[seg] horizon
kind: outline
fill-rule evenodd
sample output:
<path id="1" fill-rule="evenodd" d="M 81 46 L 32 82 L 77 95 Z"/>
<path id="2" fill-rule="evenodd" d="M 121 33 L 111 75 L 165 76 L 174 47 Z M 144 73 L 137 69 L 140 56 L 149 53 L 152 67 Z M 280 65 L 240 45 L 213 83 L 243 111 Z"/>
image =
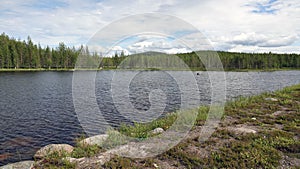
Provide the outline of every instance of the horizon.
<path id="1" fill-rule="evenodd" d="M 249 53 L 291 53 L 300 54 L 300 41 L 299 37 L 300 31 L 300 15 L 299 11 L 300 7 L 296 0 L 270 0 L 222 1 L 212 0 L 192 1 L 188 2 L 172 1 L 157 2 L 147 1 L 138 2 L 132 1 L 109 1 L 89 0 L 84 3 L 77 0 L 73 1 L 67 0 L 57 0 L 49 2 L 45 1 L 30 0 L 25 2 L 4 0 L 1 5 L 0 20 L 1 21 L 0 30 L 5 33 L 10 37 L 25 40 L 29 35 L 35 44 L 39 43 L 44 47 L 49 46 L 53 48 L 57 47 L 61 41 L 68 46 L 75 46 L 86 45 L 91 38 L 100 30 L 114 21 L 138 14 L 148 13 L 168 15 L 176 17 L 192 25 L 201 32 L 210 44 L 214 51 L 236 52 Z M 129 38 L 127 42 L 112 47 L 112 52 L 119 51 L 123 51 L 128 54 L 140 53 L 151 50 L 172 54 L 179 53 L 188 53 L 192 51 L 181 45 L 176 44 L 169 38 L 164 38 L 154 35 L 152 36 L 136 36 Z M 181 26 L 177 25 L 169 34 L 174 36 L 179 34 L 183 36 L 188 36 L 192 37 L 194 32 L 187 30 L 183 30 Z M 134 25 L 134 23 L 129 22 L 128 25 Z"/>

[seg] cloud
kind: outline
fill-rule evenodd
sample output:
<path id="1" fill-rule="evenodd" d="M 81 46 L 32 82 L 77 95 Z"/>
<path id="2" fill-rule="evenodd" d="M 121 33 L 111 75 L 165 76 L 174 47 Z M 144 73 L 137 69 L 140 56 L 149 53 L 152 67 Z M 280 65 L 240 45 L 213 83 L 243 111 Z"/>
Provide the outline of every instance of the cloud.
<path id="1" fill-rule="evenodd" d="M 104 48 L 101 46 L 97 45 L 95 46 L 89 46 L 89 50 L 93 53 L 93 52 L 97 52 L 100 56 L 108 57 L 112 57 L 116 54 L 121 55 L 122 51 L 124 55 L 128 55 L 133 54 L 125 48 L 124 48 L 120 46 L 114 46 L 111 48 Z"/>
<path id="2" fill-rule="evenodd" d="M 277 53 L 300 53 L 300 46 L 285 46 L 273 48 L 271 47 L 263 47 L 251 46 L 247 46 L 237 45 L 227 51 L 232 52 L 242 52 L 240 51 L 252 53 L 254 52 L 257 53 L 266 53 L 270 52 Z M 287 52 L 288 51 L 290 52 Z"/>
<path id="3" fill-rule="evenodd" d="M 159 37 L 159 36 L 139 35 L 136 40 L 137 42 L 127 46 L 127 47 L 131 54 L 132 53 L 136 53 L 147 52 L 151 51 L 162 52 L 170 54 L 173 54 L 190 52 L 193 51 L 187 48 L 190 48 L 177 39 L 173 39 L 169 37 L 163 37 L 165 36 Z"/>
<path id="4" fill-rule="evenodd" d="M 115 47 L 111 48 L 110 53 L 107 54 L 107 56 L 113 56 L 116 52 L 119 56 L 123 51 L 124 55 L 130 55 L 131 54 L 127 49 L 123 48 L 120 46 L 113 46 Z"/>
<path id="5" fill-rule="evenodd" d="M 257 35 L 257 34 L 253 32 L 251 33 L 243 33 L 239 35 L 233 37 L 232 43 L 248 46 L 251 46 L 259 44 L 265 42 L 267 38 L 265 35 Z"/>
<path id="6" fill-rule="evenodd" d="M 136 49 L 134 48 L 141 49 L 146 48 L 152 46 L 153 44 L 153 42 L 144 41 L 140 42 L 134 44 L 128 47 L 131 49 Z"/>
<path id="7" fill-rule="evenodd" d="M 261 34 L 257 34 L 254 32 L 250 32 L 252 33 L 243 33 L 239 35 L 233 37 L 233 40 L 230 42 L 228 43 L 232 43 L 238 45 L 249 46 L 268 47 L 275 47 L 288 46 L 292 44 L 297 40 L 297 36 L 295 35 L 288 35 L 280 37 L 274 37 Z"/>
<path id="8" fill-rule="evenodd" d="M 170 49 L 164 51 L 164 52 L 169 54 L 173 54 L 184 53 L 192 52 L 192 51 L 185 48 L 172 48 Z"/>
<path id="9" fill-rule="evenodd" d="M 86 44 L 89 40 L 96 32 L 112 22 L 134 14 L 149 13 L 160 13 L 175 16 L 189 23 L 202 32 L 208 40 L 214 49 L 221 50 L 233 50 L 249 51 L 253 52 L 263 50 L 267 48 L 273 51 L 277 51 L 277 47 L 286 52 L 295 52 L 294 48 L 295 44 L 300 44 L 299 33 L 300 35 L 300 5 L 298 0 L 207 0 L 200 0 L 183 1 L 177 0 L 155 1 L 146 0 L 142 1 L 126 0 L 122 1 L 112 0 L 88 0 L 84 2 L 77 0 L 56 0 L 50 3 L 48 1 L 30 0 L 25 1 L 17 0 L 2 0 L 0 8 L 0 30 L 16 38 L 26 39 L 29 34 L 35 43 L 40 42 L 43 46 L 47 45 L 54 46 L 61 42 L 66 42 L 67 45 L 75 45 Z M 188 30 L 182 30 L 185 24 L 171 23 L 160 27 L 162 31 L 167 29 L 171 34 L 185 36 L 193 33 Z M 120 26 L 124 31 L 141 27 L 136 21 L 126 20 L 129 22 Z M 109 30 L 107 37 L 115 37 L 117 41 L 119 37 L 114 35 L 117 30 Z M 156 23 L 144 25 L 150 28 L 156 25 L 166 22 L 168 18 L 162 18 L 161 23 Z M 131 43 L 120 47 L 125 48 L 137 42 L 133 40 Z M 195 37 L 195 44 L 190 44 L 187 46 L 199 46 Z M 175 46 L 163 49 L 169 50 L 173 48 L 182 48 Z M 206 49 L 210 45 L 205 44 Z"/>

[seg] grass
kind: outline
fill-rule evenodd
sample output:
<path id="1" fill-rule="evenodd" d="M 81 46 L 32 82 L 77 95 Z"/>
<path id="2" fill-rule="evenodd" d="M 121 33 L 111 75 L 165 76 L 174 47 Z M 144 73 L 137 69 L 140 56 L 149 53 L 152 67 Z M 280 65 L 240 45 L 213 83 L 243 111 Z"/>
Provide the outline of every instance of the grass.
<path id="1" fill-rule="evenodd" d="M 141 159 L 133 159 L 121 157 L 117 157 L 113 158 L 102 166 L 104 168 L 164 168 L 172 167 L 177 168 L 276 168 L 288 164 L 287 168 L 297 168 L 295 161 L 300 161 L 300 84 L 270 93 L 264 93 L 256 96 L 248 97 L 242 97 L 233 101 L 227 102 L 225 106 L 225 113 L 218 128 L 209 139 L 203 142 L 199 142 L 197 136 L 187 138 L 183 140 L 176 146 L 164 153 L 153 158 Z M 132 141 L 126 137 L 129 137 L 139 141 L 154 136 L 151 131 L 159 126 L 165 130 L 169 129 L 178 118 L 184 117 L 182 123 L 188 122 L 193 115 L 193 113 L 187 116 L 181 116 L 180 112 L 169 114 L 162 118 L 143 124 L 137 123 L 132 126 L 123 124 L 117 131 L 109 130 L 109 137 L 102 147 L 96 146 L 80 147 L 76 147 L 73 153 L 65 156 L 80 157 L 88 157 L 93 156 L 102 152 L 107 148 L 111 148 Z M 199 133 L 207 118 L 210 108 L 207 106 L 201 106 L 200 108 L 189 112 L 197 111 L 196 121 L 190 133 Z M 61 168 L 74 168 L 74 166 L 65 161 L 61 160 L 61 156 L 52 155 L 44 159 L 44 168 L 58 167 Z M 257 130 L 257 134 L 242 134 L 234 132 L 230 128 L 234 128 L 239 125 L 252 126 Z M 276 98 L 278 101 L 265 100 L 265 98 Z M 278 111 L 281 113 L 273 115 Z M 214 116 L 219 116 L 219 114 L 214 114 Z"/>
<path id="2" fill-rule="evenodd" d="M 76 167 L 75 164 L 70 163 L 68 160 L 65 160 L 65 157 L 69 156 L 69 154 L 65 152 L 59 152 L 61 153 L 55 152 L 50 154 L 49 154 L 41 160 L 36 162 L 34 166 L 35 169 L 46 169 L 71 169 Z"/>
<path id="3" fill-rule="evenodd" d="M 141 138 L 141 139 L 149 137 L 151 135 L 150 131 L 154 129 L 159 127 L 165 129 L 163 130 L 167 130 L 174 122 L 177 118 L 177 114 L 174 113 L 166 115 L 164 118 L 161 118 L 150 122 L 148 123 L 136 123 L 132 126 L 124 124 L 121 125 L 119 129 L 120 133 L 121 133 L 128 136 L 136 138 Z"/>
<path id="4" fill-rule="evenodd" d="M 70 155 L 71 157 L 76 158 L 87 157 L 91 157 L 96 155 L 103 151 L 101 147 L 97 145 L 91 145 L 87 146 L 77 145 L 73 151 Z"/>

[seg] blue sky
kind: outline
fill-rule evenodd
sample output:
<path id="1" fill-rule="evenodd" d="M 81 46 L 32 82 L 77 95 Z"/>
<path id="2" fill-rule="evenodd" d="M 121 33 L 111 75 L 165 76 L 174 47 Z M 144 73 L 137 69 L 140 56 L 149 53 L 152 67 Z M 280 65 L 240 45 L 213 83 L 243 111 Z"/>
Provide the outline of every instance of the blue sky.
<path id="1" fill-rule="evenodd" d="M 178 0 L 153 1 L 147 0 L 142 1 L 130 0 L 119 1 L 115 0 L 89 0 L 85 1 L 73 0 L 56 0 L 52 1 L 40 0 L 2 0 L 0 8 L 0 31 L 6 33 L 10 36 L 24 40 L 29 34 L 35 43 L 39 43 L 43 46 L 49 45 L 53 47 L 57 46 L 59 42 L 63 42 L 71 46 L 78 46 L 82 44 L 87 44 L 92 37 L 99 31 L 116 21 L 133 15 L 147 13 L 153 13 L 173 16 L 179 18 L 198 29 L 207 39 L 212 47 L 217 50 L 244 52 L 269 52 L 269 51 L 281 53 L 300 53 L 300 5 L 298 0 L 193 0 L 185 2 Z M 115 47 L 116 50 L 125 50 L 130 53 L 138 51 L 155 50 L 165 52 L 175 52 L 190 51 L 183 45 L 181 45 L 169 38 L 153 36 L 132 36 Z M 161 23 L 154 23 L 150 26 L 155 26 L 164 29 L 168 27 L 174 28 L 167 33 L 171 36 L 183 35 L 190 39 L 196 38 L 192 35 L 196 32 L 183 29 L 182 25 L 171 24 L 166 21 L 165 25 Z M 124 23 L 118 31 L 134 29 L 131 23 Z M 108 48 L 103 42 L 101 48 Z"/>
<path id="2" fill-rule="evenodd" d="M 278 0 L 269 0 L 268 2 L 264 3 L 262 3 L 258 2 L 255 6 L 256 10 L 255 8 L 252 12 L 257 13 L 259 13 L 264 14 L 262 13 L 270 14 L 274 14 L 279 10 L 277 9 L 272 8 L 273 6 Z"/>

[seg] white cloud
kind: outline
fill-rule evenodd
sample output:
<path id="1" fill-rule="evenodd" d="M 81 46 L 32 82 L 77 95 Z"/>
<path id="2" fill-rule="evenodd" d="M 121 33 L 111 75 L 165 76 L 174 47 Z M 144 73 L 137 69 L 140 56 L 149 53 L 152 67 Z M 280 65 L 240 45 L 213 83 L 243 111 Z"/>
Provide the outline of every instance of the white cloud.
<path id="1" fill-rule="evenodd" d="M 185 53 L 192 52 L 192 51 L 185 48 L 173 48 L 166 50 L 163 52 L 170 54 Z"/>
<path id="2" fill-rule="evenodd" d="M 116 53 L 120 55 L 123 51 L 124 55 L 128 55 L 131 54 L 128 50 L 123 48 L 120 46 L 114 46 L 111 50 L 111 54 L 109 55 L 114 54 Z"/>
<path id="3" fill-rule="evenodd" d="M 232 52 L 242 52 L 240 51 L 252 53 L 254 52 L 257 53 L 266 53 L 270 52 L 277 53 L 287 53 L 288 50 L 288 53 L 300 53 L 300 46 L 284 46 L 275 48 L 269 47 L 263 47 L 251 46 L 247 46 L 237 45 L 227 51 Z"/>
<path id="4" fill-rule="evenodd" d="M 232 43 L 238 45 L 250 46 L 267 47 L 276 47 L 287 46 L 291 45 L 297 40 L 297 36 L 295 35 L 288 35 L 279 37 L 269 36 L 261 34 L 257 34 L 254 32 L 250 32 L 252 33 L 243 33 L 239 35 L 233 37 L 233 39 L 228 41 L 230 43 Z"/>
<path id="5" fill-rule="evenodd" d="M 177 39 L 173 39 L 164 37 L 160 37 L 156 36 L 152 37 L 147 35 L 143 36 L 138 36 L 139 38 L 143 38 L 141 39 L 137 39 L 137 42 L 132 44 L 132 45 L 127 46 L 127 47 L 131 53 L 136 53 L 147 52 L 151 51 L 162 52 L 172 54 L 180 53 L 184 53 L 192 51 L 192 50 L 187 49 L 188 47 Z M 147 37 L 147 39 L 144 39 L 144 37 Z"/>
<path id="6" fill-rule="evenodd" d="M 140 49 L 141 49 L 149 47 L 153 45 L 153 42 L 144 41 L 142 42 L 138 42 L 128 47 L 131 49 L 137 49 L 135 48 Z"/>
<path id="7" fill-rule="evenodd" d="M 101 56 L 108 57 L 112 57 L 117 53 L 119 56 L 123 52 L 124 55 L 128 55 L 133 54 L 125 48 L 124 48 L 120 46 L 114 46 L 110 48 L 105 48 L 101 46 L 97 45 L 90 45 L 92 46 L 88 46 L 89 50 L 91 53 L 96 52 Z"/>
<path id="8" fill-rule="evenodd" d="M 270 4 L 270 0 L 201 0 L 181 1 L 177 0 L 157 1 L 146 0 L 142 1 L 126 0 L 122 1 L 110 0 L 96 1 L 98 0 L 89 0 L 85 1 L 73 0 L 51 1 L 52 6 L 45 1 L 31 0 L 27 1 L 15 0 L 2 0 L 0 8 L 0 30 L 3 31 L 16 38 L 26 39 L 27 35 L 31 36 L 34 42 L 39 42 L 43 45 L 56 45 L 62 41 L 69 45 L 75 45 L 84 44 L 99 30 L 108 24 L 124 17 L 136 14 L 154 12 L 176 16 L 193 25 L 205 35 L 216 50 L 245 51 L 253 52 L 267 50 L 285 52 L 298 52 L 296 44 L 300 44 L 300 5 L 298 0 L 278 0 Z M 175 23 L 162 26 L 160 30 L 179 30 L 185 25 Z M 133 31 L 141 25 L 134 24 L 134 21 L 128 21 L 126 25 L 120 25 L 124 31 L 131 29 Z M 154 23 L 151 25 L 144 25 L 144 27 L 150 27 L 166 22 L 166 18 L 162 18 L 161 23 Z M 185 48 L 178 46 L 163 47 L 164 50 L 170 50 L 173 48 Z M 114 30 L 110 30 L 110 34 L 106 35 L 113 37 Z M 264 6 L 265 10 L 258 10 L 260 6 Z M 47 5 L 52 7 L 48 9 L 44 9 Z M 150 47 L 144 44 L 145 49 Z M 124 49 L 130 45 L 121 47 Z M 36 4 L 45 5 L 41 7 Z M 158 44 L 151 44 L 154 46 L 158 46 Z M 163 46 L 167 44 L 160 44 Z"/>

